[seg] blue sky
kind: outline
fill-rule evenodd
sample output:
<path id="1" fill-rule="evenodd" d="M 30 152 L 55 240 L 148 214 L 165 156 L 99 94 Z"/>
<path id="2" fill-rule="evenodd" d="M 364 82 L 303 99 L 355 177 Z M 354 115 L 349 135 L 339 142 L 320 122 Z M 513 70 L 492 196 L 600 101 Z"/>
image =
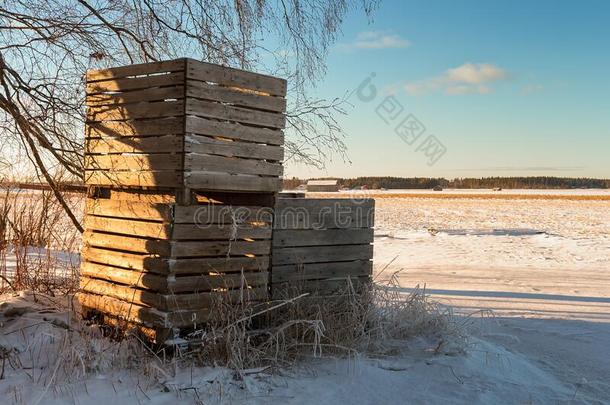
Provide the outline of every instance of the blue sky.
<path id="1" fill-rule="evenodd" d="M 327 75 L 313 92 L 320 97 L 333 98 L 354 90 L 374 71 L 372 83 L 378 90 L 377 97 L 367 103 L 354 96 L 349 99 L 353 105 L 340 121 L 348 135 L 346 142 L 351 163 L 334 158 L 323 171 L 287 162 L 286 175 L 303 177 L 326 176 L 352 177 L 370 175 L 467 177 L 532 175 L 610 177 L 610 2 L 602 1 L 391 1 L 382 1 L 371 24 L 362 13 L 350 13 L 343 26 L 343 35 L 329 53 Z M 410 113 L 425 127 L 425 132 L 410 145 L 394 132 L 396 125 Z M 429 135 L 434 135 L 447 151 L 433 165 L 428 164 L 439 154 L 425 155 L 421 146 L 429 145 Z M 375 110 L 386 106 L 386 122 Z"/>

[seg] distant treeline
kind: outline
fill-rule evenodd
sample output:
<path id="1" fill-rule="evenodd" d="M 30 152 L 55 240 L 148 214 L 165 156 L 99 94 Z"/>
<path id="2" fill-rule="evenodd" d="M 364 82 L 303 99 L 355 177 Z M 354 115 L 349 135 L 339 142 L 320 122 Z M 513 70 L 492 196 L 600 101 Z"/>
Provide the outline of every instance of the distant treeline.
<path id="1" fill-rule="evenodd" d="M 439 186 L 446 188 L 471 189 L 491 189 L 496 188 L 519 189 L 559 189 L 582 188 L 599 188 L 606 189 L 610 188 L 610 179 L 577 178 L 541 177 L 498 177 L 476 178 L 458 178 L 451 180 L 443 178 L 429 178 L 417 177 L 413 178 L 391 177 L 360 177 L 349 179 L 338 179 L 341 188 L 357 188 L 366 187 L 372 189 L 429 189 Z M 308 180 L 293 178 L 284 180 L 284 189 L 294 189 Z"/>

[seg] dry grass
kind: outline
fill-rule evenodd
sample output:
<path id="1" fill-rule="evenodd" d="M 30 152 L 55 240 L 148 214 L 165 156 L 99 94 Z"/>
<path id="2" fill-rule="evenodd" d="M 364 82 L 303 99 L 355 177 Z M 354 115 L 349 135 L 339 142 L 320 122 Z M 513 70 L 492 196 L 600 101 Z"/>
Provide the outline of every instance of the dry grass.
<path id="1" fill-rule="evenodd" d="M 291 366 L 300 359 L 308 357 L 338 357 L 358 355 L 381 356 L 395 354 L 405 347 L 405 342 L 410 338 L 426 336 L 437 339 L 439 352 L 446 342 L 456 343 L 462 339 L 462 331 L 457 327 L 449 310 L 429 301 L 423 290 L 417 289 L 407 294 L 400 293 L 395 277 L 385 285 L 373 284 L 356 290 L 350 281 L 346 281 L 345 289 L 338 294 L 328 297 L 302 293 L 298 286 L 286 292 L 284 299 L 263 305 L 248 303 L 233 306 L 218 300 L 211 312 L 215 315 L 205 329 L 197 330 L 188 336 L 186 348 L 179 351 L 181 359 L 189 361 L 195 359 L 199 365 L 224 365 L 239 371 L 262 367 L 276 369 Z"/>
<path id="2" fill-rule="evenodd" d="M 80 235 L 69 222 L 67 216 L 50 191 L 27 193 L 18 190 L 4 189 L 0 198 L 0 293 L 8 291 L 28 290 L 53 294 L 59 291 L 65 293 L 74 291 L 78 286 L 78 259 L 76 255 L 79 249 Z M 79 204 L 83 196 L 74 196 L 72 204 Z"/>

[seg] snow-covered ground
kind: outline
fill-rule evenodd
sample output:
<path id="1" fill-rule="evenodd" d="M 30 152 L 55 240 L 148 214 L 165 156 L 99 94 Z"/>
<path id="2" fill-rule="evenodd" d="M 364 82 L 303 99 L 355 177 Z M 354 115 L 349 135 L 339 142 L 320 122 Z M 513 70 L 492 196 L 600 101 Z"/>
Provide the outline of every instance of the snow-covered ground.
<path id="1" fill-rule="evenodd" d="M 20 351 L 23 368 L 15 370 L 6 361 L 4 378 L 0 380 L 0 403 L 95 403 L 99 402 L 173 404 L 177 401 L 192 403 L 322 404 L 331 403 L 369 404 L 378 403 L 453 404 L 610 403 L 610 201 L 509 199 L 505 200 L 409 198 L 379 198 L 377 202 L 375 252 L 375 278 L 380 281 L 396 274 L 405 293 L 419 284 L 435 299 L 454 307 L 457 322 L 470 334 L 465 344 L 452 345 L 432 338 L 415 339 L 405 344 L 402 352 L 390 357 L 334 359 L 307 359 L 293 368 L 270 374 L 268 370 L 248 370 L 241 379 L 225 368 L 190 368 L 159 370 L 149 366 L 147 374 L 102 366 L 116 360 L 116 355 L 100 341 L 87 348 L 65 340 L 69 317 L 44 299 L 32 306 L 33 296 L 0 297 L 0 349 Z M 55 358 L 54 353 L 70 353 L 75 365 L 83 358 L 83 374 L 91 358 L 100 358 L 85 380 L 75 377 L 64 379 L 64 364 Z"/>

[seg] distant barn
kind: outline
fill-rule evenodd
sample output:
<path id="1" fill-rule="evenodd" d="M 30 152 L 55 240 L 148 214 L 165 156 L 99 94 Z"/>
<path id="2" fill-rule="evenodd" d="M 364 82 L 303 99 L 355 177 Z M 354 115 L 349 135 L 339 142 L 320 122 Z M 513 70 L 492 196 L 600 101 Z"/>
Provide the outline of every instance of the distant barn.
<path id="1" fill-rule="evenodd" d="M 307 183 L 307 192 L 339 192 L 339 187 L 338 180 L 334 180 L 309 180 Z"/>

